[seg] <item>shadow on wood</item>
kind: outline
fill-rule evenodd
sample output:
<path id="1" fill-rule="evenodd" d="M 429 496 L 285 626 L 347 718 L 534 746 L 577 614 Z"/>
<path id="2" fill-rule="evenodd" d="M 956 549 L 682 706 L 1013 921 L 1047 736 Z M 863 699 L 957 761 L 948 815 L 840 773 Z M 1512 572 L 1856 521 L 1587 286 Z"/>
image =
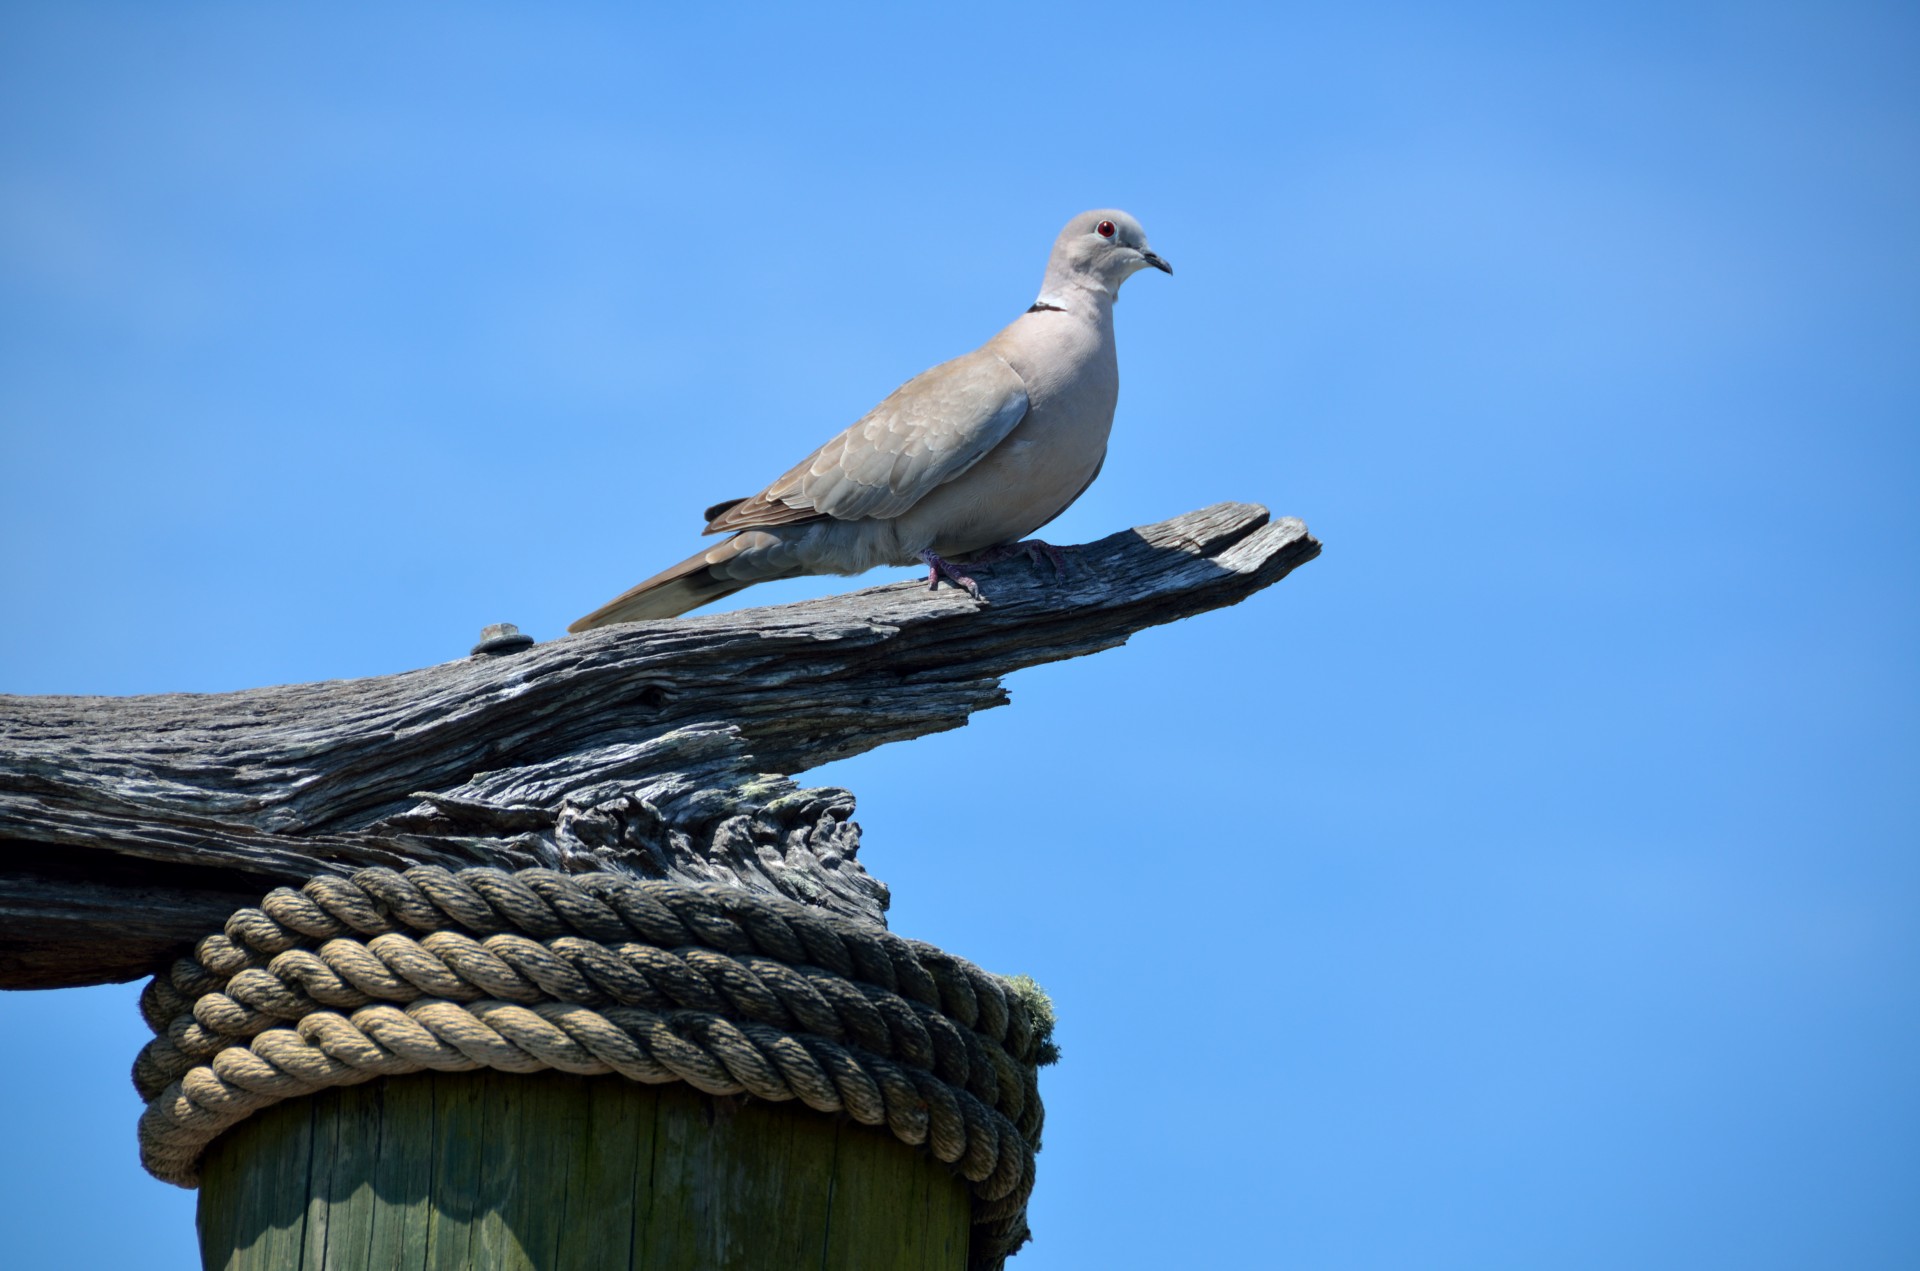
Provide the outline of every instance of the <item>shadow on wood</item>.
<path id="1" fill-rule="evenodd" d="M 481 1072 L 385 1078 L 278 1105 L 225 1134 L 209 1154 L 201 1183 L 199 1221 L 204 1264 L 210 1271 L 598 1271 L 762 1271 L 769 1268 L 886 1268 L 890 1271 L 959 1271 L 967 1264 L 970 1212 L 967 1188 L 945 1167 L 880 1131 L 799 1107 L 703 1096 L 681 1085 L 651 1086 L 613 1078 Z"/>

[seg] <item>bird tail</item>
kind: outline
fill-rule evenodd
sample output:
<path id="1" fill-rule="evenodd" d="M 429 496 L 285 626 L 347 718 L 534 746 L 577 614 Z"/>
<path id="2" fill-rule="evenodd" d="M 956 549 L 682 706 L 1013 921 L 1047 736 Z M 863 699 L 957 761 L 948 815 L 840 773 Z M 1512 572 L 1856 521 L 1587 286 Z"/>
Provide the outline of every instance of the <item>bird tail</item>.
<path id="1" fill-rule="evenodd" d="M 717 579 L 704 551 L 642 582 L 570 625 L 568 630 L 575 633 L 616 623 L 675 617 L 752 585 L 752 581 Z"/>
<path id="2" fill-rule="evenodd" d="M 569 626 L 568 631 L 576 633 L 610 624 L 675 617 L 761 582 L 800 574 L 798 567 L 740 570 L 739 555 L 761 545 L 756 537 L 736 536 L 726 542 L 696 554 L 642 582 Z M 744 578 L 723 576 L 730 564 L 735 572 L 751 572 L 758 575 Z"/>

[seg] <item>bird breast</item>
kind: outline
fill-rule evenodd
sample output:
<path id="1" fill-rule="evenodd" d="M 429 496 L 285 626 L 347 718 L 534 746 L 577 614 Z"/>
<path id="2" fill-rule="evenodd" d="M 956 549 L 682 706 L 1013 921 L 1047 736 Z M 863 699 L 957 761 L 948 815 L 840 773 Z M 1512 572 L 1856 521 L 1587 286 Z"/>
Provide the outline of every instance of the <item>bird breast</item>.
<path id="1" fill-rule="evenodd" d="M 1029 413 L 1001 443 L 959 477 L 931 492 L 900 519 L 897 527 L 902 548 L 910 553 L 928 545 L 942 555 L 958 555 L 1026 537 L 1058 515 L 1087 487 L 1104 459 L 1118 394 L 1118 375 L 1110 322 L 1086 319 L 1072 313 L 1039 312 L 1023 316 L 989 345 L 1021 375 L 1029 396 Z"/>

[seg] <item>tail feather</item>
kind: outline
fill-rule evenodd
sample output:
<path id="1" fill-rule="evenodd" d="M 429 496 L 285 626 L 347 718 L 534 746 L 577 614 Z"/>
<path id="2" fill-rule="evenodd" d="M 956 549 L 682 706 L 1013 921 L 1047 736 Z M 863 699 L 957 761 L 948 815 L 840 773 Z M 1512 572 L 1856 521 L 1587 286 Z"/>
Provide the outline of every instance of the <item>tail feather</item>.
<path id="1" fill-rule="evenodd" d="M 717 577 L 709 558 L 719 549 L 709 548 L 640 583 L 569 626 L 569 632 L 576 633 L 610 624 L 675 617 L 761 582 L 798 573 L 798 569 L 769 573 L 746 579 Z"/>

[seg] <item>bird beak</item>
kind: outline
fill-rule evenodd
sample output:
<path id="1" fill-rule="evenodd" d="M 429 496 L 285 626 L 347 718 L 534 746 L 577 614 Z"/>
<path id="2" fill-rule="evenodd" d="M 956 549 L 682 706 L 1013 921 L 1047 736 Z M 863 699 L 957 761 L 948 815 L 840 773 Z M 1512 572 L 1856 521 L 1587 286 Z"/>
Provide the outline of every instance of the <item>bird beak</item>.
<path id="1" fill-rule="evenodd" d="M 1146 263 L 1170 275 L 1173 273 L 1171 266 L 1163 259 L 1152 251 L 1145 251 L 1141 254 Z"/>

